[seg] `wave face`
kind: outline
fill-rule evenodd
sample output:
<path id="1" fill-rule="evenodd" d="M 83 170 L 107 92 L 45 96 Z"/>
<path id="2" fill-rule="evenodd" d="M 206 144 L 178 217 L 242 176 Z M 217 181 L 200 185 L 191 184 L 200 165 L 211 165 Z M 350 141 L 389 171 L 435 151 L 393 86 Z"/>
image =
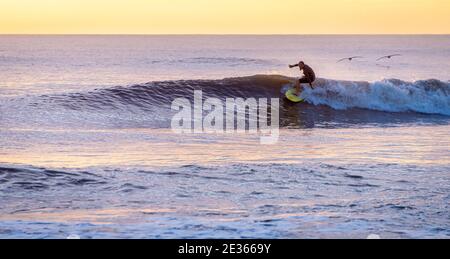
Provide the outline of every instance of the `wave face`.
<path id="1" fill-rule="evenodd" d="M 191 98 L 194 90 L 202 90 L 204 97 L 213 97 L 221 99 L 243 97 L 243 98 L 282 97 L 281 89 L 295 79 L 282 76 L 257 75 L 248 77 L 228 78 L 221 80 L 193 80 L 173 81 L 151 82 L 146 84 L 123 87 L 117 87 L 85 93 L 67 94 L 64 99 L 51 97 L 57 101 L 61 101 L 66 106 L 74 109 L 87 108 L 103 109 L 118 108 L 125 106 L 136 106 L 143 109 L 156 105 L 170 105 L 173 100 L 180 97 Z M 355 108 L 389 112 L 415 112 L 427 114 L 433 114 L 450 115 L 450 82 L 445 82 L 433 79 L 413 82 L 407 82 L 396 79 L 390 79 L 371 83 L 362 81 L 340 81 L 324 79 L 318 79 L 313 90 L 307 87 L 302 95 L 308 103 L 315 105 L 325 105 L 338 110 L 343 110 Z"/>
<path id="2" fill-rule="evenodd" d="M 118 109 L 129 106 L 133 106 L 145 109 L 155 106 L 162 107 L 169 107 L 175 98 L 185 98 L 192 99 L 194 90 L 202 90 L 204 98 L 213 97 L 221 99 L 242 97 L 247 98 L 279 97 L 281 87 L 290 82 L 289 78 L 281 76 L 262 76 L 257 76 L 234 78 L 228 78 L 220 80 L 190 80 L 168 81 L 152 82 L 140 85 L 122 86 L 97 90 L 84 93 L 73 93 L 60 96 L 46 96 L 45 98 L 54 102 L 60 103 L 65 106 L 72 109 L 82 109 L 86 108 L 101 109 L 109 109 L 114 108 Z"/>

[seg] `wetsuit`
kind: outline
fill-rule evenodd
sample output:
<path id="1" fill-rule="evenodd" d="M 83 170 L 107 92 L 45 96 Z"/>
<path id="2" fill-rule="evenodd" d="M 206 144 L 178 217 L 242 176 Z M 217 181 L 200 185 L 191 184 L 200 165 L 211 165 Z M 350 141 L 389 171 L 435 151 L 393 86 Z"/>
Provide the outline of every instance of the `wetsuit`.
<path id="1" fill-rule="evenodd" d="M 316 79 L 315 74 L 312 68 L 305 64 L 303 70 L 304 76 L 298 80 L 300 84 L 304 83 L 308 83 L 312 88 L 312 84 L 315 80 Z"/>

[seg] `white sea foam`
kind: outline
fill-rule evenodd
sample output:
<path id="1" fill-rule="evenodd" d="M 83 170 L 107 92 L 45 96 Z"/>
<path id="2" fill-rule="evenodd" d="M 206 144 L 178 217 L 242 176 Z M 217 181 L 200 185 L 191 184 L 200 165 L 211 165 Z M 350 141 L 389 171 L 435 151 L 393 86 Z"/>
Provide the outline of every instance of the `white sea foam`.
<path id="1" fill-rule="evenodd" d="M 409 82 L 393 79 L 388 79 L 371 83 L 367 82 L 336 81 L 332 80 L 323 80 L 318 82 L 318 86 L 313 90 L 307 87 L 302 95 L 308 102 L 317 105 L 326 105 L 336 109 L 362 108 L 366 109 L 390 112 L 407 112 L 409 111 L 422 113 L 435 114 L 450 115 L 450 82 L 444 82 L 436 80 L 427 80 L 423 81 Z"/>

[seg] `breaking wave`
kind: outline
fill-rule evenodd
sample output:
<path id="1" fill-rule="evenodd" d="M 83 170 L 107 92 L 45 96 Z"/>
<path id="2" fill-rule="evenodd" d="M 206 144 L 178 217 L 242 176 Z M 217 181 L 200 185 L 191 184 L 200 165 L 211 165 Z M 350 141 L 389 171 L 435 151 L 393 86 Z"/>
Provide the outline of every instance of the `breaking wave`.
<path id="1" fill-rule="evenodd" d="M 308 102 L 315 105 L 326 105 L 336 109 L 343 110 L 351 108 L 360 108 L 372 110 L 391 112 L 416 112 L 428 114 L 435 114 L 450 115 L 450 82 L 444 82 L 434 79 L 411 82 L 407 82 L 396 79 L 389 79 L 371 83 L 365 82 L 325 80 L 320 80 L 316 89 L 312 90 L 308 88 L 304 91 L 303 95 Z"/>
<path id="2" fill-rule="evenodd" d="M 60 101 L 66 106 L 76 109 L 87 107 L 98 109 L 111 108 L 118 108 L 131 105 L 143 108 L 159 105 L 170 105 L 173 100 L 180 97 L 192 98 L 194 90 L 203 90 L 203 97 L 213 97 L 222 99 L 241 97 L 245 98 L 282 97 L 281 91 L 286 84 L 290 84 L 296 79 L 275 75 L 257 75 L 248 77 L 230 78 L 219 80 L 187 80 L 152 82 L 144 84 L 101 89 L 86 93 L 74 93 L 56 97 L 51 95 L 52 101 Z M 389 79 L 376 82 L 352 81 L 342 81 L 323 79 L 318 79 L 315 83 L 315 89 L 306 88 L 302 95 L 309 104 L 318 105 L 325 105 L 338 110 L 357 108 L 389 112 L 415 112 L 427 114 L 433 114 L 450 115 L 450 83 L 434 79 L 412 82 L 408 82 L 396 79 Z"/>
<path id="3" fill-rule="evenodd" d="M 413 82 L 407 82 L 395 79 L 391 79 L 375 82 L 342 81 L 323 79 L 318 79 L 314 84 L 314 91 L 307 86 L 301 95 L 307 102 L 296 104 L 285 99 L 283 93 L 296 79 L 278 75 L 257 75 L 247 77 L 228 78 L 219 80 L 184 80 L 151 82 L 143 84 L 102 88 L 90 91 L 25 97 L 2 100 L 0 104 L 0 124 L 4 127 L 21 127 L 30 128 L 42 126 L 50 127 L 115 128 L 139 128 L 143 127 L 168 128 L 174 113 L 170 106 L 175 98 L 186 98 L 193 100 L 194 90 L 202 90 L 204 98 L 217 98 L 223 100 L 227 98 L 280 98 L 280 127 L 335 127 L 365 124 L 388 125 L 392 124 L 417 123 L 448 124 L 450 113 L 450 83 L 433 79 Z"/>

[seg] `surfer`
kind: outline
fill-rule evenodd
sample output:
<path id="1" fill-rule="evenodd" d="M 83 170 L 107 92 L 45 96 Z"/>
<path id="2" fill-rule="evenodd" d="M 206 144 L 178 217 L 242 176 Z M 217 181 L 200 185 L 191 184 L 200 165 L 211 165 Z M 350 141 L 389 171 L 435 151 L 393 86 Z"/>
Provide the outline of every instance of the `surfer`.
<path id="1" fill-rule="evenodd" d="M 300 92 L 300 85 L 303 83 L 308 83 L 312 90 L 314 88 L 312 84 L 315 80 L 316 79 L 315 74 L 312 68 L 304 63 L 305 62 L 301 61 L 297 64 L 293 65 L 289 65 L 290 69 L 291 68 L 298 66 L 301 72 L 302 70 L 304 75 L 304 76 L 300 78 L 297 82 L 295 86 L 297 96 Z"/>

